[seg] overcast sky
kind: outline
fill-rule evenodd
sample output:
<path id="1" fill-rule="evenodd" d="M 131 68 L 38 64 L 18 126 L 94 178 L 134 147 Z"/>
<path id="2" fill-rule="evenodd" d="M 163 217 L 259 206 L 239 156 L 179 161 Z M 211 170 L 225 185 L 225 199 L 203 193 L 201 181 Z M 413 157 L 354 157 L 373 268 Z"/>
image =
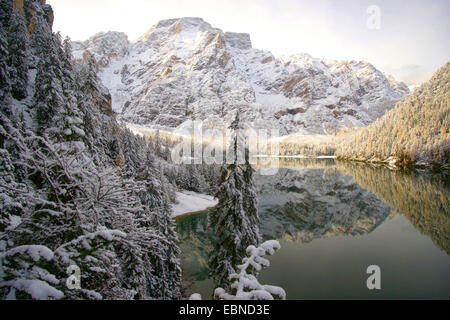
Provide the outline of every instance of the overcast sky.
<path id="1" fill-rule="evenodd" d="M 417 83 L 427 80 L 433 72 L 450 59 L 450 0 L 444 0 L 303 0 L 182 0 L 47 0 L 55 12 L 54 31 L 61 31 L 63 35 L 68 35 L 74 40 L 84 40 L 100 31 L 121 31 L 126 33 L 131 41 L 136 39 L 160 20 L 183 17 L 200 17 L 215 27 L 227 31 L 249 33 L 254 47 L 271 51 L 275 56 L 301 52 L 306 52 L 315 57 L 343 60 L 364 60 L 372 63 L 383 72 L 390 73 L 409 84 Z M 375 11 L 366 12 L 371 5 L 375 5 L 380 9 L 379 22 Z"/>

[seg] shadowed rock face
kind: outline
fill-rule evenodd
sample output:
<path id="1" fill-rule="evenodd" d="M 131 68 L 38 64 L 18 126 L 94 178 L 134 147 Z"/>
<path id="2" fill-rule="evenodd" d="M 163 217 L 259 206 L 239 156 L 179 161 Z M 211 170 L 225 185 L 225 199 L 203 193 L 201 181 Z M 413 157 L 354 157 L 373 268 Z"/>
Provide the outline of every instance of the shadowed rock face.
<path id="1" fill-rule="evenodd" d="M 125 34 L 117 32 L 101 33 L 84 42 L 73 43 L 75 58 L 82 60 L 83 51 L 90 50 L 99 64 L 99 75 L 105 85 L 111 92 L 114 110 L 121 114 L 122 119 L 135 124 L 175 127 L 188 120 L 205 120 L 210 126 L 221 126 L 231 121 L 238 107 L 245 120 L 257 127 L 281 128 L 281 134 L 298 132 L 307 133 L 323 133 L 330 129 L 369 124 L 395 102 L 409 92 L 405 85 L 385 76 L 368 63 L 352 61 L 348 62 L 326 61 L 303 54 L 278 59 L 269 52 L 252 48 L 250 36 L 244 33 L 225 33 L 199 18 L 165 19 L 154 26 L 135 42 L 129 42 Z"/>

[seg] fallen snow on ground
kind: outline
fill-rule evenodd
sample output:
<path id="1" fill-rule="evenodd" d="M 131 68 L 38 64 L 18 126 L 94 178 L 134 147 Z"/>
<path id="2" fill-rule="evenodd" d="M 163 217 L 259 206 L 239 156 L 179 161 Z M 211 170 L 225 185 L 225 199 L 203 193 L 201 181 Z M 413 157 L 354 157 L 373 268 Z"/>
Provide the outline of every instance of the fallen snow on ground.
<path id="1" fill-rule="evenodd" d="M 177 203 L 173 204 L 172 209 L 173 207 L 173 215 L 174 217 L 194 212 L 202 211 L 217 205 L 218 201 L 217 199 L 211 196 L 190 191 L 184 190 L 180 192 L 176 192 L 176 199 Z"/>

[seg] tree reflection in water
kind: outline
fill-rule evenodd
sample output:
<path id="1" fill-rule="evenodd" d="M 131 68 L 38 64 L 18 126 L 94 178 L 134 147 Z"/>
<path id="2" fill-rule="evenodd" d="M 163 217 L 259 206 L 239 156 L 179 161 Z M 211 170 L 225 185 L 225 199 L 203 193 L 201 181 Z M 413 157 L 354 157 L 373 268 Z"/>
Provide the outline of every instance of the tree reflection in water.
<path id="1" fill-rule="evenodd" d="M 259 197 L 260 231 L 264 239 L 275 239 L 303 244 L 311 242 L 316 239 L 333 238 L 339 236 L 353 237 L 369 234 L 375 230 L 389 218 L 399 214 L 407 218 L 416 230 L 430 238 L 435 246 L 449 255 L 450 241 L 449 176 L 442 173 L 393 171 L 386 168 L 356 163 L 336 162 L 332 159 L 320 160 L 287 158 L 279 160 L 281 167 L 274 176 L 256 176 L 256 184 Z M 207 227 L 207 213 L 178 218 L 178 231 L 181 243 L 183 272 L 185 279 L 198 282 L 208 279 L 207 253 L 211 244 L 211 235 Z"/>

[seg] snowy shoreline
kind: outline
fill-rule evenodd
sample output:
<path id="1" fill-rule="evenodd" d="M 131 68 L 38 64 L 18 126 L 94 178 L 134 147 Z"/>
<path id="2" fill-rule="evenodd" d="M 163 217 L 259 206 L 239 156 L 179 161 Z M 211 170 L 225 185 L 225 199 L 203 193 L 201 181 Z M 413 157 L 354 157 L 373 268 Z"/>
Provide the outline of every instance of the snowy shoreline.
<path id="1" fill-rule="evenodd" d="M 172 217 L 176 217 L 188 215 L 202 212 L 215 207 L 218 203 L 217 199 L 211 196 L 190 191 L 184 190 L 176 193 L 176 202 L 172 206 L 173 212 Z"/>
<path id="2" fill-rule="evenodd" d="M 338 157 L 334 156 L 312 156 L 294 155 L 290 156 L 284 155 L 278 155 L 280 156 L 272 155 L 255 155 L 251 157 L 260 158 L 289 158 L 308 159 L 335 159 Z"/>

